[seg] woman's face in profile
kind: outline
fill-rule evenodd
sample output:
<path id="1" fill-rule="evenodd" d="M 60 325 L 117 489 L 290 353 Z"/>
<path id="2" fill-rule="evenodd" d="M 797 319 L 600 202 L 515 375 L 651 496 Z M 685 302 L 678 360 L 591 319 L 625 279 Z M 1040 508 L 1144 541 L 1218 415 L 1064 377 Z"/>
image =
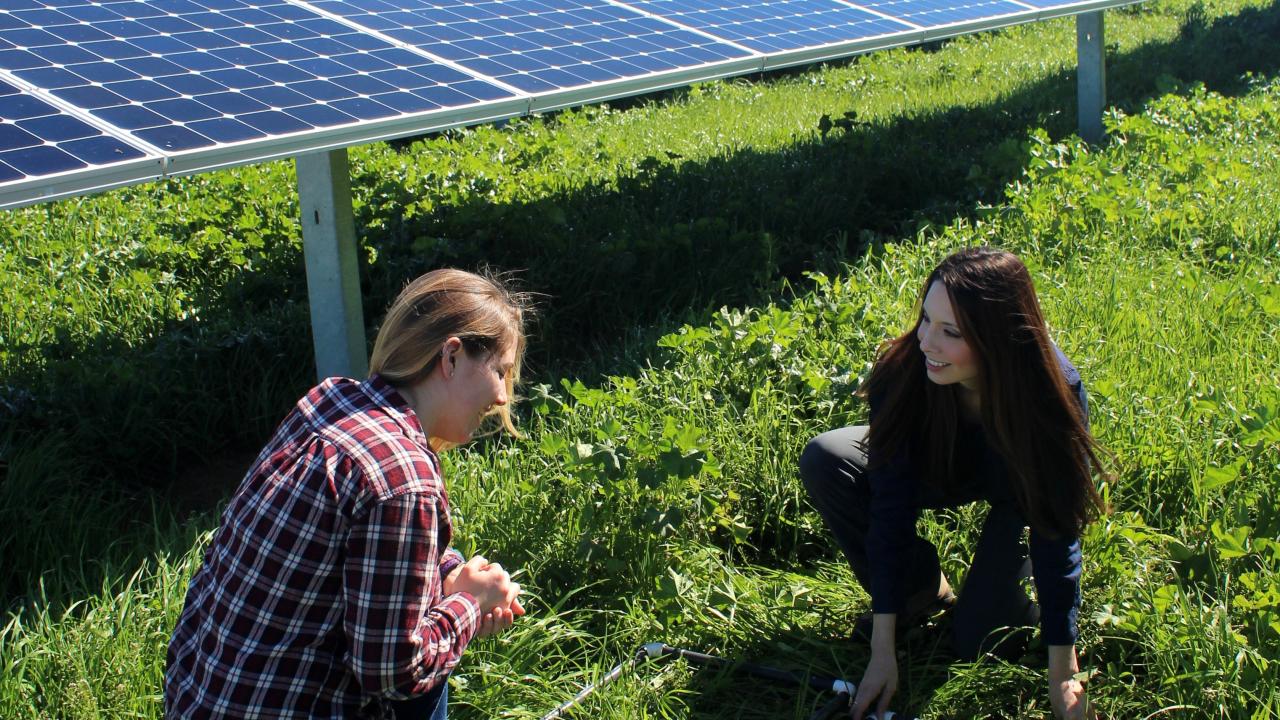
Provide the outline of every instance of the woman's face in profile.
<path id="1" fill-rule="evenodd" d="M 924 300 L 917 336 L 926 371 L 930 380 L 940 385 L 946 385 L 958 383 L 971 390 L 976 390 L 979 369 L 976 354 L 961 333 L 949 296 L 944 285 L 936 280 L 930 287 Z"/>

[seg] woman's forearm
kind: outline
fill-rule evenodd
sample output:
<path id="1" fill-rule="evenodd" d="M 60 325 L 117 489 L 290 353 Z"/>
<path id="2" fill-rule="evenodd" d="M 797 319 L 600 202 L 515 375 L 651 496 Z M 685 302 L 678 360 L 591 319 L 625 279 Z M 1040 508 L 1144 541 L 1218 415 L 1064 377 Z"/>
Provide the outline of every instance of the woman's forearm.
<path id="1" fill-rule="evenodd" d="M 1062 682 L 1070 679 L 1079 672 L 1078 660 L 1075 645 L 1049 645 L 1048 650 L 1048 674 L 1050 682 Z"/>
<path id="2" fill-rule="evenodd" d="M 896 613 L 875 613 L 873 617 L 873 624 L 871 646 L 873 654 L 878 654 L 882 652 L 887 652 L 889 657 L 894 657 L 895 647 Z"/>

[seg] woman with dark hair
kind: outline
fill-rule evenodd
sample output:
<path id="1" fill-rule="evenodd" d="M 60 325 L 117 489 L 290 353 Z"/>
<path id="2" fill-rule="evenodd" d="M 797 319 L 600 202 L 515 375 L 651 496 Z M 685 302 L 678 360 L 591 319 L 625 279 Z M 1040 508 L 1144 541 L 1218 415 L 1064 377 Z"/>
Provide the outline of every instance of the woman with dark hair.
<path id="1" fill-rule="evenodd" d="M 948 257 L 927 277 L 912 330 L 886 342 L 860 394 L 870 402 L 869 425 L 826 432 L 809 442 L 800 460 L 800 473 L 811 498 L 872 600 L 871 615 L 859 624 L 871 640 L 871 657 L 854 701 L 853 718 L 860 720 L 874 702 L 882 715 L 898 686 L 895 630 L 952 605 L 955 651 L 962 659 L 993 651 L 1008 657 L 1020 648 L 1018 628 L 1039 623 L 1048 653 L 1048 691 L 1055 715 L 1067 719 L 1093 717 L 1080 682 L 1075 647 L 1081 565 L 1080 532 L 1105 509 L 1092 479 L 1102 451 L 1089 432 L 1087 399 L 1077 371 L 1050 339 L 1030 275 L 1016 255 L 987 248 L 967 248 Z M 991 505 L 959 599 L 941 571 L 936 547 L 915 533 L 916 520 L 921 509 L 953 507 L 983 499 Z M 1033 577 L 1039 605 L 1023 591 L 1023 579 Z M 1029 554 L 1022 532 L 1030 526 Z"/>

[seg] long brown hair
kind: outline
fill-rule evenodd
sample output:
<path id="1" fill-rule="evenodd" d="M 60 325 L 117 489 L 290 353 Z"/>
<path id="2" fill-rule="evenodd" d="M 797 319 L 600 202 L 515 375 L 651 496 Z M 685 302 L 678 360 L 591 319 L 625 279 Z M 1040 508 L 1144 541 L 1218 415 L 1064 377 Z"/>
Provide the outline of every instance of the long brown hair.
<path id="1" fill-rule="evenodd" d="M 1068 386 L 1049 335 L 1028 269 L 1014 254 L 980 246 L 951 254 L 928 276 L 916 305 L 916 320 L 911 330 L 883 344 L 873 371 L 859 393 L 873 400 L 877 409 L 869 430 L 869 458 L 876 466 L 910 454 L 926 482 L 944 484 L 953 477 L 961 409 L 958 384 L 938 385 L 927 378 L 917 339 L 923 298 L 936 281 L 942 284 L 949 297 L 961 335 L 977 356 L 981 423 L 988 443 L 1002 455 L 1009 472 L 1015 496 L 1029 524 L 1051 536 L 1073 536 L 1105 509 L 1092 479 L 1095 471 L 1106 476 L 1098 457 L 1105 453 L 1088 431 L 1084 414 Z"/>
<path id="2" fill-rule="evenodd" d="M 378 333 L 370 361 L 370 375 L 376 373 L 398 388 L 409 386 L 427 377 L 438 363 L 444 343 L 451 337 L 458 337 L 470 357 L 484 357 L 505 351 L 510 345 L 515 347 L 515 363 L 505 380 L 508 397 L 515 399 L 514 388 L 518 382 L 526 342 L 525 323 L 530 311 L 529 295 L 515 291 L 503 277 L 491 274 L 479 275 L 456 269 L 441 269 L 426 273 L 407 285 L 392 304 Z M 507 406 L 496 406 L 493 411 L 499 418 L 502 427 L 513 435 L 518 435 Z"/>

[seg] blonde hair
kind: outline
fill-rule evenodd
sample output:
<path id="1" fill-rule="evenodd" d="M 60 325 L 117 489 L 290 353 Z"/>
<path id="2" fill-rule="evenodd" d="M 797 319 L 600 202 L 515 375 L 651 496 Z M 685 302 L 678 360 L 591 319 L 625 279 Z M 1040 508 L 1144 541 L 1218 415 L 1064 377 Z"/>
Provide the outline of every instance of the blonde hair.
<path id="1" fill-rule="evenodd" d="M 508 397 L 514 402 L 525 345 L 525 320 L 530 311 L 528 296 L 511 288 L 503 277 L 491 274 L 479 275 L 456 269 L 441 269 L 426 273 L 408 284 L 392 304 L 377 335 L 370 361 L 370 375 L 376 373 L 396 387 L 410 386 L 428 377 L 440 359 L 444 343 L 451 337 L 459 337 L 468 356 L 477 357 L 503 352 L 514 343 L 515 363 L 505 380 Z M 491 413 L 498 416 L 502 429 L 518 437 L 507 406 L 497 406 Z M 434 449 L 444 449 L 445 444 L 432 437 Z"/>

